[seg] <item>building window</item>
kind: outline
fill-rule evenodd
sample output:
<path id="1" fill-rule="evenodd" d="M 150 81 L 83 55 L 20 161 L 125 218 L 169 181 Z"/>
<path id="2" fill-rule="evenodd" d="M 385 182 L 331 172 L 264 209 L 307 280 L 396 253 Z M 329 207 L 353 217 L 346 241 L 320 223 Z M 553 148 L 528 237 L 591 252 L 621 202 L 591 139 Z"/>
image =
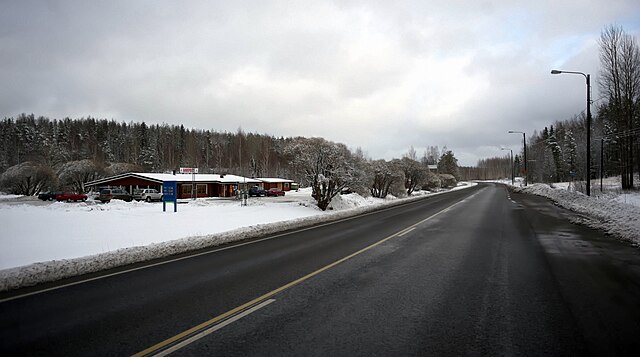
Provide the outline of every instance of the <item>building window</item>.
<path id="1" fill-rule="evenodd" d="M 196 191 L 198 196 L 207 196 L 207 185 L 205 184 L 197 184 L 197 191 Z"/>
<path id="2" fill-rule="evenodd" d="M 191 196 L 192 192 L 192 185 L 188 184 L 184 184 L 182 185 L 181 186 L 181 196 Z"/>

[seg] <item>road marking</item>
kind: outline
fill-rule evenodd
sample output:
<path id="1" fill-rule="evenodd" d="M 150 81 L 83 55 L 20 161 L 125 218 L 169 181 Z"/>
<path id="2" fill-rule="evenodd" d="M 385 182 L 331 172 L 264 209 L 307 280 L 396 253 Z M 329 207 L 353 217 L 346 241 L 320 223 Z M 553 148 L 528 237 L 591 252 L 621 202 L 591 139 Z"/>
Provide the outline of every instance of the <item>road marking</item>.
<path id="1" fill-rule="evenodd" d="M 414 227 L 412 228 L 411 228 L 407 230 L 403 231 L 403 232 L 398 234 L 399 238 L 401 236 L 403 236 L 408 233 L 414 230 L 416 228 Z"/>
<path id="2" fill-rule="evenodd" d="M 197 257 L 243 246 L 269 240 L 288 235 L 301 232 L 326 226 L 358 218 L 383 212 L 403 206 L 413 204 L 420 203 L 423 199 L 417 199 L 412 201 L 373 211 L 320 224 L 283 233 L 279 233 L 268 237 L 257 239 L 242 243 L 239 243 L 224 247 L 210 250 L 203 252 L 194 254 L 188 254 L 188 252 L 180 253 L 189 255 L 151 264 L 144 265 L 139 267 L 124 270 L 91 278 L 52 287 L 6 298 L 0 300 L 1 303 L 47 292 L 52 291 L 110 277 L 128 273 L 140 270 L 188 259 Z M 424 196 L 424 199 L 440 195 Z M 145 263 L 143 262 L 131 263 L 134 264 Z M 444 194 L 455 191 L 441 193 Z M 469 197 L 475 196 L 475 194 Z"/>
<path id="3" fill-rule="evenodd" d="M 168 348 L 154 355 L 154 356 L 161 357 L 166 356 L 218 330 L 234 322 L 239 320 L 244 317 L 249 315 L 266 306 L 277 300 L 274 299 L 269 299 L 249 309 L 231 317 L 219 323 L 184 340 L 179 343 Z"/>
<path id="4" fill-rule="evenodd" d="M 256 306 L 282 292 L 336 266 L 376 247 L 393 238 L 401 236 L 411 231 L 421 224 L 430 220 L 458 205 L 477 195 L 477 193 L 451 205 L 416 223 L 362 249 L 325 266 L 319 269 L 252 300 L 233 309 L 178 334 L 146 349 L 131 356 L 134 357 L 155 356 L 157 352 L 184 339 L 200 330 L 207 329 L 237 314 L 254 306 Z"/>

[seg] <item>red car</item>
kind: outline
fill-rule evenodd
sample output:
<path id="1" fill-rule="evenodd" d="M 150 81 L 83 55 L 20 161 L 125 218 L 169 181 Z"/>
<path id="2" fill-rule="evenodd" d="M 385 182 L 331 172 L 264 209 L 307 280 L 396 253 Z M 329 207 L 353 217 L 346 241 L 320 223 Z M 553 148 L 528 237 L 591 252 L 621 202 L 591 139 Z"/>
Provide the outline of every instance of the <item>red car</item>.
<path id="1" fill-rule="evenodd" d="M 56 200 L 59 201 L 64 201 L 68 202 L 75 201 L 73 202 L 80 201 L 86 201 L 88 196 L 84 194 L 64 192 L 64 193 L 59 194 L 56 196 Z"/>
<path id="2" fill-rule="evenodd" d="M 267 197 L 272 196 L 276 197 L 279 196 L 284 196 L 285 194 L 285 192 L 277 188 L 271 188 L 265 192 Z"/>

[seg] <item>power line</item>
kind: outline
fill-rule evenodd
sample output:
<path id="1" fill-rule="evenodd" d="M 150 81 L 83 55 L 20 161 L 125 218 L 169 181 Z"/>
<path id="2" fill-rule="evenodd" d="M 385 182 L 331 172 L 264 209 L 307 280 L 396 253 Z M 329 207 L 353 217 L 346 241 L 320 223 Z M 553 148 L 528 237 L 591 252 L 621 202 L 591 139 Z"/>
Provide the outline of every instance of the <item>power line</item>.
<path id="1" fill-rule="evenodd" d="M 640 128 L 634 128 L 636 129 L 632 129 L 618 132 L 612 133 L 605 135 L 603 135 L 597 138 L 593 138 L 598 140 L 601 139 L 621 138 L 633 136 L 640 134 Z"/>

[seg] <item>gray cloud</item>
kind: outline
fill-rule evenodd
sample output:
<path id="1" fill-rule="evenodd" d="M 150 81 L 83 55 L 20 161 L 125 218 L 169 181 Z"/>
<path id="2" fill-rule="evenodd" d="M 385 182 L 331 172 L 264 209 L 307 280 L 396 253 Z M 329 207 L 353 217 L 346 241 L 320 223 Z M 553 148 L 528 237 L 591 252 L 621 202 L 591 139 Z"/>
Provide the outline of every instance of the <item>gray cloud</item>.
<path id="1" fill-rule="evenodd" d="M 238 128 L 277 135 L 321 136 L 366 150 L 372 158 L 400 156 L 411 146 L 448 145 L 465 165 L 473 165 L 479 158 L 505 154 L 498 149 L 502 145 L 519 148 L 518 136 L 505 134 L 507 130 L 534 131 L 557 120 L 569 118 L 585 108 L 581 78 L 548 74 L 553 67 L 598 74 L 597 39 L 603 27 L 615 22 L 636 35 L 640 29 L 640 4 L 634 1 L 569 1 L 561 3 L 497 1 L 371 1 L 301 2 L 259 1 L 210 2 L 128 1 L 24 1 L 3 3 L 0 21 L 0 115 L 11 116 L 24 112 L 53 117 L 95 116 L 125 121 L 167 122 L 203 129 L 232 130 Z"/>

